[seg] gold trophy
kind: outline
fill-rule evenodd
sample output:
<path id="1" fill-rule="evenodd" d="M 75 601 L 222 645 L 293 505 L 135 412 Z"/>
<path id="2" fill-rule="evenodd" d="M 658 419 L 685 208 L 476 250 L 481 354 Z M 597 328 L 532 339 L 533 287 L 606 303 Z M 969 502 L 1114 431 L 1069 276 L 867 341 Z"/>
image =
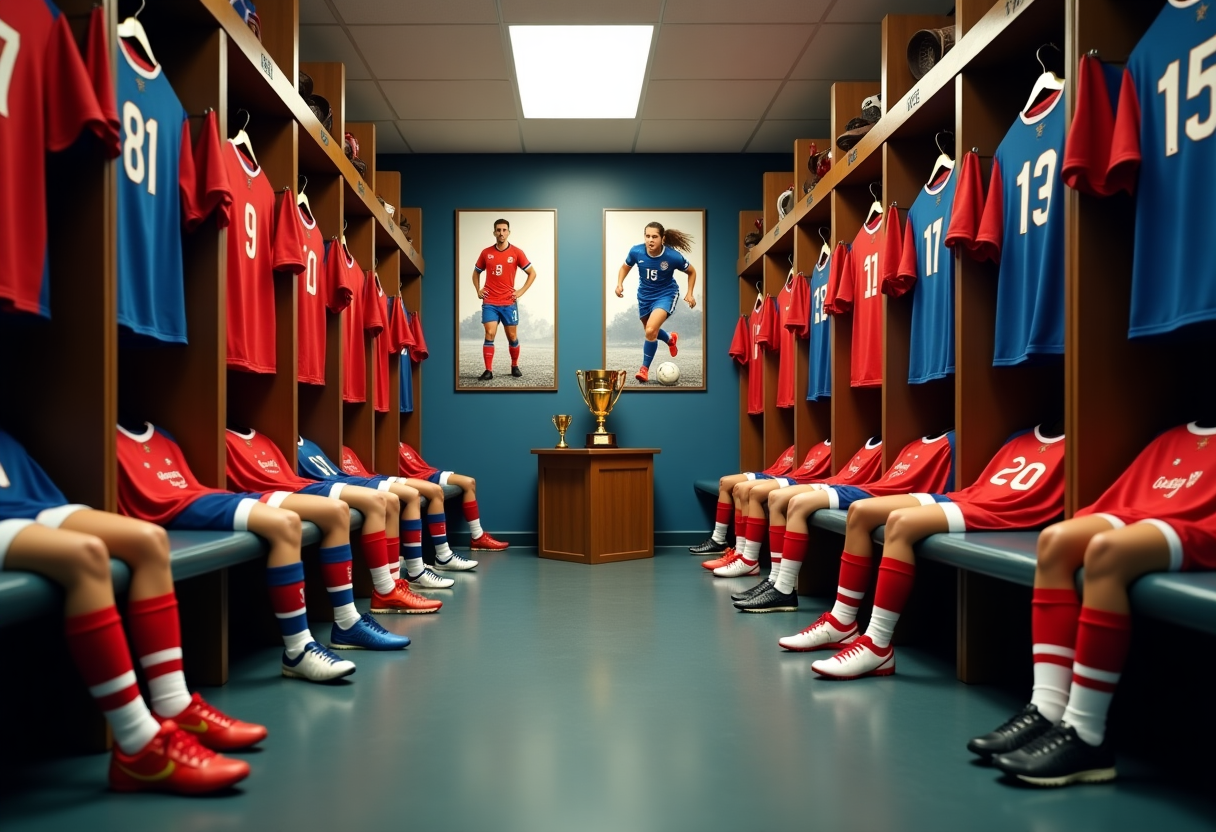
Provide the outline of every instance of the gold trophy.
<path id="1" fill-rule="evenodd" d="M 559 443 L 554 447 L 557 449 L 568 449 L 569 447 L 566 441 L 565 434 L 572 420 L 572 415 L 555 415 L 551 417 L 553 423 L 559 432 Z"/>
<path id="2" fill-rule="evenodd" d="M 626 370 L 576 370 L 576 375 L 583 398 L 597 422 L 596 431 L 587 435 L 585 448 L 613 448 L 617 446 L 615 434 L 607 432 L 604 426 L 605 420 L 624 390 L 627 378 Z"/>

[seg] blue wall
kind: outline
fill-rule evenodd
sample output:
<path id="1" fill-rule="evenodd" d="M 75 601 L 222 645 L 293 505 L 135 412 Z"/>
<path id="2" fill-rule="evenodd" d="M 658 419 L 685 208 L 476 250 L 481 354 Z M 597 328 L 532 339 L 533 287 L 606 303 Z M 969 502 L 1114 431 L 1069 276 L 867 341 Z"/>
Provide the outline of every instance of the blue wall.
<path id="1" fill-rule="evenodd" d="M 576 414 L 568 438 L 577 445 L 595 424 L 580 396 L 574 370 L 599 368 L 602 363 L 603 279 L 603 208 L 705 208 L 707 213 L 706 288 L 708 339 L 707 391 L 686 393 L 633 393 L 620 399 L 607 424 L 623 445 L 661 447 L 656 460 L 656 532 L 705 532 L 708 515 L 692 493 L 692 480 L 732 472 L 738 467 L 737 372 L 726 354 L 738 315 L 738 211 L 761 208 L 763 171 L 789 169 L 788 155 L 403 155 L 378 157 L 378 167 L 402 172 L 404 204 L 423 208 L 423 316 L 430 357 L 423 365 L 422 455 L 434 465 L 476 476 L 484 527 L 493 533 L 536 532 L 536 462 L 529 449 L 552 446 L 558 437 L 549 417 L 556 413 Z M 550 208 L 557 209 L 558 271 L 558 392 L 453 392 L 454 279 L 467 280 L 467 275 L 455 275 L 455 209 Z M 682 539 L 687 535 L 659 535 L 658 543 Z"/>

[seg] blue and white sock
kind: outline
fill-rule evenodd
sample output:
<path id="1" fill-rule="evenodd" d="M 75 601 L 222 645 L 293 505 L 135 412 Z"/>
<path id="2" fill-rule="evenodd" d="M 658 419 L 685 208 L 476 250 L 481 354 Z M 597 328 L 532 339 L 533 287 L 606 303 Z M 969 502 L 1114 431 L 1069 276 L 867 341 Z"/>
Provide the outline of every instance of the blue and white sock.
<path id="1" fill-rule="evenodd" d="M 643 357 L 643 366 L 649 368 L 655 356 L 657 349 L 657 341 L 644 341 Z"/>

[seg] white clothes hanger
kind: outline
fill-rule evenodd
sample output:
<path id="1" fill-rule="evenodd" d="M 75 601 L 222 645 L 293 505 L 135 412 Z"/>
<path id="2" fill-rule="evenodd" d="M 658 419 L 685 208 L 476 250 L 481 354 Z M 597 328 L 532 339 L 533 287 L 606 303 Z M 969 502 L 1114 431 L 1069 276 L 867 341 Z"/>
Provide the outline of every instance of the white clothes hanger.
<path id="1" fill-rule="evenodd" d="M 862 225 L 869 227 L 876 217 L 881 217 L 884 213 L 884 209 L 881 200 L 880 195 L 876 194 L 874 190 L 875 185 L 881 186 L 881 182 L 876 182 L 869 185 L 869 190 L 874 200 Z"/>
<path id="2" fill-rule="evenodd" d="M 1042 48 L 1049 46 L 1059 50 L 1052 42 L 1040 46 L 1036 51 L 1036 59 L 1040 64 L 1043 71 L 1035 83 L 1022 113 L 1024 115 L 1030 111 L 1039 95 L 1045 91 L 1050 90 L 1059 91 L 1064 89 L 1065 81 L 1054 73 L 1047 70 L 1041 56 Z"/>
<path id="3" fill-rule="evenodd" d="M 821 270 L 826 265 L 830 258 L 832 253 L 832 249 L 827 236 L 824 232 L 826 231 L 830 233 L 830 228 L 826 227 L 820 227 L 818 232 L 823 242 L 817 261 L 816 268 Z"/>
<path id="4" fill-rule="evenodd" d="M 298 206 L 302 206 L 307 212 L 311 219 L 313 216 L 309 200 L 305 192 L 308 181 L 307 175 L 301 174 L 300 177 L 303 181 L 296 198 L 296 202 Z"/>
<path id="5" fill-rule="evenodd" d="M 255 166 L 260 167 L 253 150 L 251 142 L 245 128 L 249 125 L 250 115 L 248 111 L 240 108 L 237 113 L 245 112 L 245 121 L 243 126 L 231 140 L 233 146 L 244 146 L 245 150 Z"/>
<path id="6" fill-rule="evenodd" d="M 155 65 L 159 65 L 152 51 L 145 29 L 138 20 L 138 16 L 144 9 L 146 0 L 143 1 L 137 11 L 132 16 L 127 18 L 118 24 L 116 31 L 118 38 L 133 38 L 143 49 L 147 57 Z"/>
<path id="7" fill-rule="evenodd" d="M 946 170 L 953 170 L 955 163 L 944 150 L 940 142 L 940 138 L 944 133 L 953 136 L 952 131 L 946 130 L 938 132 L 935 138 L 935 143 L 940 151 L 940 155 L 935 162 L 934 167 L 928 180 L 928 186 L 932 187 L 942 172 Z"/>

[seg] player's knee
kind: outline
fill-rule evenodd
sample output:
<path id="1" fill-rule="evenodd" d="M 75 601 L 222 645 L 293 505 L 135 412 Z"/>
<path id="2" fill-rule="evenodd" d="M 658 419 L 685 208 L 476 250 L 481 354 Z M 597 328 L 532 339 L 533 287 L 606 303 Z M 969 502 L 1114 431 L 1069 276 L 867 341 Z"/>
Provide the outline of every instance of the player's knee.
<path id="1" fill-rule="evenodd" d="M 1098 580 L 1107 580 L 1118 577 L 1122 574 L 1123 558 L 1118 547 L 1109 533 L 1100 533 L 1091 538 L 1087 546 L 1084 557 L 1085 581 Z"/>
<path id="2" fill-rule="evenodd" d="M 168 567 L 170 558 L 170 549 L 168 536 L 166 531 L 163 527 L 150 523 L 142 523 L 139 531 L 137 546 L 141 562 L 148 565 Z"/>
<path id="3" fill-rule="evenodd" d="M 386 512 L 391 515 L 399 514 L 401 509 L 401 502 L 397 495 L 390 492 L 383 492 L 384 507 Z"/>
<path id="4" fill-rule="evenodd" d="M 471 477 L 467 477 L 467 482 L 465 488 L 466 491 L 470 493 L 475 493 L 477 485 L 475 478 Z"/>
<path id="5" fill-rule="evenodd" d="M 273 518 L 266 525 L 266 533 L 274 542 L 286 544 L 297 548 L 301 545 L 302 535 L 302 521 L 297 513 L 287 510 L 279 510 Z"/>
<path id="6" fill-rule="evenodd" d="M 906 510 L 900 509 L 892 512 L 888 517 L 885 524 L 885 539 L 889 541 L 898 539 L 907 541 L 913 531 L 911 516 Z"/>
<path id="7" fill-rule="evenodd" d="M 327 520 L 331 527 L 344 527 L 349 529 L 350 519 L 350 507 L 346 503 L 339 500 L 331 500 L 326 512 Z"/>
<path id="8" fill-rule="evenodd" d="M 1045 528 L 1040 534 L 1037 541 L 1037 566 L 1040 571 L 1054 572 L 1066 567 L 1068 549 L 1066 545 L 1067 535 L 1060 527 L 1060 523 Z"/>
<path id="9" fill-rule="evenodd" d="M 84 535 L 75 551 L 74 564 L 76 576 L 81 582 L 107 582 L 111 581 L 109 552 L 104 542 L 98 537 L 91 535 Z"/>
<path id="10" fill-rule="evenodd" d="M 882 524 L 889 521 L 887 517 L 875 511 L 868 505 L 866 499 L 852 503 L 849 507 L 847 513 L 847 525 L 852 528 L 873 529 Z M 887 535 L 891 532 L 888 524 Z"/>

